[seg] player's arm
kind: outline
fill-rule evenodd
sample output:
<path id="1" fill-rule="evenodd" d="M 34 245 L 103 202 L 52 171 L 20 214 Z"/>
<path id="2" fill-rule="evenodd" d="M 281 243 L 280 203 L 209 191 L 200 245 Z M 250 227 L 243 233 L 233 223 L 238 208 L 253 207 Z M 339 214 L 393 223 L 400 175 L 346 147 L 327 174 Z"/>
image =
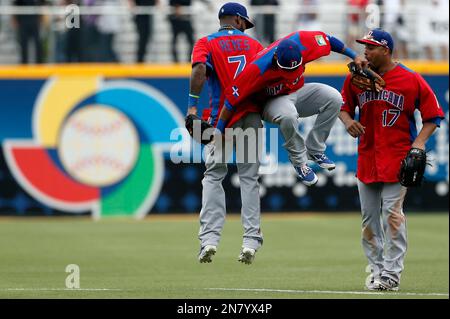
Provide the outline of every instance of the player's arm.
<path id="1" fill-rule="evenodd" d="M 339 119 L 341 120 L 345 127 L 347 131 L 352 137 L 356 138 L 365 133 L 365 127 L 359 122 L 355 120 L 351 117 L 350 113 L 344 110 L 341 110 L 339 115 Z"/>
<path id="2" fill-rule="evenodd" d="M 444 118 L 444 114 L 442 109 L 439 104 L 435 95 L 431 88 L 425 80 L 418 74 L 416 74 L 416 78 L 418 83 L 419 96 L 417 100 L 418 106 L 423 122 L 423 126 L 421 130 L 416 138 L 413 142 L 412 147 L 421 149 L 425 151 L 425 145 L 428 140 L 436 129 L 436 128 L 440 127 L 440 121 Z"/>
<path id="3" fill-rule="evenodd" d="M 226 127 L 236 110 L 240 105 L 244 101 L 259 90 L 264 87 L 264 82 L 265 80 L 258 67 L 254 64 L 249 64 L 227 89 L 225 95 L 225 101 L 221 111 L 217 125 L 217 129 L 222 133 L 224 133 Z"/>
<path id="4" fill-rule="evenodd" d="M 206 80 L 206 72 L 207 68 L 205 63 L 196 63 L 192 69 L 190 81 L 190 88 L 188 102 L 188 109 L 187 114 L 192 114 L 197 115 L 198 104 L 201 92 L 204 84 Z"/>
<path id="5" fill-rule="evenodd" d="M 355 114 L 355 110 L 356 106 L 354 98 L 354 94 L 352 92 L 350 77 L 347 77 L 344 83 L 341 93 L 344 102 L 342 106 L 340 111 L 339 118 L 344 125 L 347 131 L 352 137 L 356 138 L 365 133 L 365 127 L 358 121 L 354 120 Z"/>
<path id="6" fill-rule="evenodd" d="M 418 148 L 424 150 L 425 150 L 425 145 L 428 140 L 434 132 L 438 126 L 434 123 L 432 122 L 424 122 L 422 128 L 412 145 L 412 148 Z"/>
<path id="7" fill-rule="evenodd" d="M 197 110 L 201 92 L 207 77 L 207 70 L 212 67 L 208 62 L 209 51 L 208 49 L 207 38 L 202 38 L 195 44 L 192 55 L 192 68 L 190 80 L 190 87 L 188 99 L 188 107 L 187 114 L 192 114 L 197 115 Z"/>
<path id="8" fill-rule="evenodd" d="M 366 68 L 368 64 L 367 60 L 361 56 L 360 56 L 353 50 L 349 47 L 346 46 L 342 41 L 335 37 L 330 35 L 327 35 L 331 48 L 331 51 L 344 55 L 352 59 L 360 69 Z"/>

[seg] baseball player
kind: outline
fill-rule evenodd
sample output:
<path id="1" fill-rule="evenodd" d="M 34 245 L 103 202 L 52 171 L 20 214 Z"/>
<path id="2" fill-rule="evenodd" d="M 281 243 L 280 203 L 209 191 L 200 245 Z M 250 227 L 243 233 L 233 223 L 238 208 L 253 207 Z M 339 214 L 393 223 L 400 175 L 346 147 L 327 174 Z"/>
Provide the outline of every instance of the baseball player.
<path id="1" fill-rule="evenodd" d="M 240 4 L 231 2 L 223 5 L 219 12 L 220 28 L 217 32 L 198 40 L 194 47 L 192 58 L 192 70 L 190 88 L 188 114 L 196 114 L 199 96 L 205 81 L 207 78 L 210 98 L 210 108 L 203 111 L 203 119 L 216 126 L 218 119 L 218 115 L 224 102 L 224 95 L 225 89 L 240 72 L 246 67 L 246 63 L 252 59 L 263 47 L 258 41 L 245 34 L 244 30 L 252 28 L 253 24 L 248 17 L 246 8 Z M 210 262 L 217 249 L 225 220 L 226 210 L 225 192 L 221 184 L 227 173 L 227 159 L 229 155 L 221 148 L 216 146 L 214 142 L 207 145 L 209 155 L 206 160 L 206 169 L 203 180 L 202 207 L 200 214 L 200 223 L 199 238 L 201 242 L 200 252 L 198 258 L 201 263 Z M 258 177 L 259 160 L 254 163 L 237 162 L 237 166 L 240 183 L 242 203 L 242 221 L 244 230 L 242 250 L 237 260 L 247 264 L 252 263 L 256 252 L 262 244 L 263 240 L 260 228 L 260 203 Z M 246 114 L 234 123 L 234 127 L 239 127 L 243 129 L 254 128 L 256 133 L 262 125 L 261 116 L 256 112 Z"/>
<path id="2" fill-rule="evenodd" d="M 285 141 L 283 146 L 289 152 L 289 158 L 302 182 L 308 186 L 316 184 L 318 179 L 315 173 L 307 164 L 308 159 L 316 162 L 320 167 L 330 170 L 335 169 L 335 164 L 325 155 L 326 143 L 329 133 L 337 118 L 342 104 L 342 98 L 338 91 L 329 86 L 317 83 L 305 84 L 304 75 L 306 64 L 327 55 L 332 51 L 340 53 L 352 58 L 359 67 L 363 67 L 365 61 L 338 39 L 319 31 L 298 31 L 290 34 L 274 43 L 259 53 L 255 58 L 228 88 L 226 94 L 225 106 L 222 110 L 217 127 L 223 133 L 226 127 L 232 126 L 241 116 L 253 111 L 244 104 L 247 100 L 254 100 L 255 104 L 263 106 L 262 114 L 264 120 L 279 125 Z M 299 131 L 299 117 L 307 117 L 318 114 L 313 127 L 305 141 Z"/>
<path id="3" fill-rule="evenodd" d="M 362 245 L 372 272 L 365 283 L 368 290 L 398 290 L 407 247 L 407 232 L 403 204 L 407 189 L 399 183 L 398 175 L 402 160 L 411 148 L 425 150 L 426 142 L 440 124 L 444 115 L 432 90 L 421 76 L 400 63 L 394 62 L 392 58 L 394 43 L 390 34 L 380 29 L 376 29 L 369 32 L 364 38 L 356 41 L 365 45 L 365 56 L 373 69 L 385 80 L 385 88 L 375 91 L 366 91 L 352 84 L 351 75 L 347 77 L 341 92 L 344 102 L 339 117 L 351 136 L 359 139 L 357 169 L 357 179 L 362 215 Z M 417 133 L 414 116 L 415 109 L 419 109 L 424 127 Z M 359 120 L 355 118 L 355 108 L 359 107 Z"/>

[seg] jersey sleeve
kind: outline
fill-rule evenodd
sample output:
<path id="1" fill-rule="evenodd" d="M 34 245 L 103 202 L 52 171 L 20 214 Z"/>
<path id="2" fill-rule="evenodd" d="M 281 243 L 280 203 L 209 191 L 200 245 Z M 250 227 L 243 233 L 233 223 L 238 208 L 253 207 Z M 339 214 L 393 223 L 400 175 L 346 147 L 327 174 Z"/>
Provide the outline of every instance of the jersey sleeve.
<path id="1" fill-rule="evenodd" d="M 256 40 L 254 40 L 255 54 L 256 57 L 256 54 L 264 49 L 264 47 L 261 43 Z"/>
<path id="2" fill-rule="evenodd" d="M 226 90 L 225 93 L 225 107 L 230 110 L 236 110 L 240 103 L 244 101 L 248 98 L 253 94 L 264 88 L 264 76 L 260 72 L 259 68 L 253 63 L 248 65 Z"/>
<path id="3" fill-rule="evenodd" d="M 416 106 L 420 111 L 423 122 L 427 122 L 431 121 L 435 122 L 439 127 L 440 120 L 444 118 L 444 114 L 442 109 L 439 104 L 435 95 L 431 88 L 422 76 L 416 73 L 416 78 L 418 82 L 418 87 L 419 91 L 418 97 L 416 101 Z"/>
<path id="4" fill-rule="evenodd" d="M 212 64 L 211 66 L 209 62 L 210 51 L 208 47 L 208 41 L 206 37 L 205 37 L 198 40 L 193 49 L 192 56 L 192 66 L 193 66 L 198 63 L 202 63 L 207 64 L 208 67 L 212 68 Z"/>
<path id="5" fill-rule="evenodd" d="M 307 63 L 318 59 L 324 56 L 329 55 L 331 51 L 331 47 L 330 42 L 328 36 L 324 32 L 318 31 L 301 31 L 298 32 L 302 46 L 306 48 L 304 51 L 302 50 L 303 59 L 304 63 Z"/>
<path id="6" fill-rule="evenodd" d="M 348 75 L 345 80 L 344 84 L 342 88 L 341 93 L 343 99 L 343 103 L 341 107 L 341 111 L 344 111 L 349 113 L 352 118 L 356 117 L 355 116 L 355 110 L 357 105 L 354 93 L 353 94 L 352 85 L 350 79 L 350 75 Z"/>

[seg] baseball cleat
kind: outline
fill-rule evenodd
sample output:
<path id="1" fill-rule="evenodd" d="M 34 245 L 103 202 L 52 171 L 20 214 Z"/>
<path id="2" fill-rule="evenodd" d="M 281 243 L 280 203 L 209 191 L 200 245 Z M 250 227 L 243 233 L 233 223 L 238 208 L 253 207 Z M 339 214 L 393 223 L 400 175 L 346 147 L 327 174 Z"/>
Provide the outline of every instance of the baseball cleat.
<path id="1" fill-rule="evenodd" d="M 366 280 L 365 287 L 368 290 L 373 291 L 380 290 L 380 283 L 378 278 L 374 278 L 376 277 L 372 274 L 370 274 L 367 278 Z"/>
<path id="2" fill-rule="evenodd" d="M 216 251 L 217 251 L 217 247 L 212 245 L 207 245 L 201 249 L 200 253 L 198 258 L 200 263 L 211 263 L 212 261 L 212 256 L 215 255 Z"/>
<path id="3" fill-rule="evenodd" d="M 309 154 L 309 158 L 316 163 L 322 168 L 324 169 L 331 170 L 335 169 L 336 166 L 334 162 L 329 159 L 324 153 L 320 153 L 316 154 Z"/>
<path id="4" fill-rule="evenodd" d="M 377 281 L 379 285 L 378 290 L 393 291 L 398 291 L 399 289 L 399 283 L 391 278 L 386 276 L 381 276 L 381 278 Z"/>
<path id="5" fill-rule="evenodd" d="M 256 250 L 251 248 L 243 247 L 238 258 L 238 261 L 247 264 L 251 264 L 253 261 L 255 257 Z"/>
<path id="6" fill-rule="evenodd" d="M 305 165 L 301 166 L 294 166 L 299 178 L 303 184 L 308 185 L 306 186 L 311 186 L 317 183 L 318 179 L 317 175 L 314 172 L 309 166 Z"/>

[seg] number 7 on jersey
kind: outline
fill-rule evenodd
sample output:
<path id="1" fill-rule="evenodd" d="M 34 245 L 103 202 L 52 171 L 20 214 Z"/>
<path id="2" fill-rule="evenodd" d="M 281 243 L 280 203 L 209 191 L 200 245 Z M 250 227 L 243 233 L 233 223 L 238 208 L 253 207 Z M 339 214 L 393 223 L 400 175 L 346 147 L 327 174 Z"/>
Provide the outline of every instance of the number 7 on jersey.
<path id="1" fill-rule="evenodd" d="M 232 56 L 228 57 L 228 62 L 231 63 L 238 63 L 238 64 L 234 77 L 234 79 L 242 72 L 245 67 L 246 63 L 246 56 L 244 55 L 241 55 L 237 56 Z"/>

